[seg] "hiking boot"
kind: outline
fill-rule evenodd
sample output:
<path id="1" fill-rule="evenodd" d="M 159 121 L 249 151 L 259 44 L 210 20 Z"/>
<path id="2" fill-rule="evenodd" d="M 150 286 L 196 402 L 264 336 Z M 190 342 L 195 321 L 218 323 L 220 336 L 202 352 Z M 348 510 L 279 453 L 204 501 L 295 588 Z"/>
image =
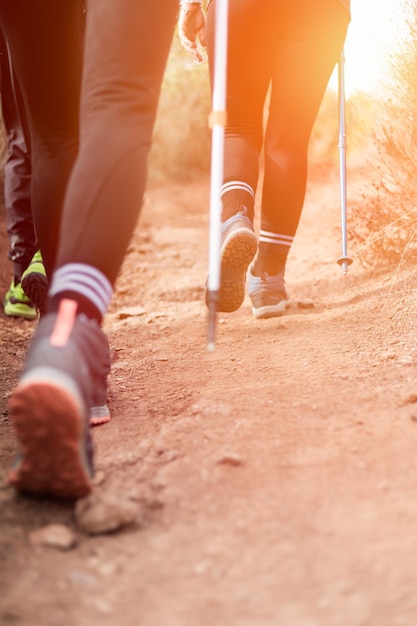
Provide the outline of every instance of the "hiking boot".
<path id="1" fill-rule="evenodd" d="M 267 273 L 263 273 L 261 277 L 254 276 L 251 267 L 248 277 L 248 291 L 252 304 L 252 313 L 258 319 L 264 319 L 279 316 L 283 314 L 289 304 L 289 299 L 285 288 L 284 275 L 284 269 L 276 275 L 270 277 Z"/>
<path id="2" fill-rule="evenodd" d="M 16 284 L 12 278 L 10 286 L 3 300 L 4 314 L 10 317 L 18 317 L 30 320 L 35 320 L 38 316 L 36 308 L 32 304 L 30 300 L 23 290 L 20 282 Z"/>
<path id="3" fill-rule="evenodd" d="M 242 210 L 222 224 L 221 245 L 220 254 L 221 258 L 219 299 L 217 308 L 218 312 L 232 312 L 237 310 L 243 302 L 245 294 L 245 285 L 247 268 L 254 257 L 257 249 L 257 241 L 251 221 Z"/>
<path id="4" fill-rule="evenodd" d="M 38 250 L 34 255 L 29 265 L 23 273 L 22 276 L 22 288 L 25 293 L 41 315 L 45 312 L 46 306 L 46 298 L 48 290 L 48 281 L 40 250 Z"/>
<path id="5" fill-rule="evenodd" d="M 90 409 L 95 390 L 105 375 L 106 353 L 108 349 L 107 339 L 97 322 L 81 315 L 76 317 L 76 302 L 63 299 L 58 313 L 49 313 L 42 317 L 36 330 L 28 352 L 23 373 L 9 401 L 9 409 L 11 420 L 20 444 L 21 452 L 9 475 L 9 483 L 19 491 L 72 499 L 87 495 L 90 491 L 93 472 L 93 450 L 89 424 Z"/>

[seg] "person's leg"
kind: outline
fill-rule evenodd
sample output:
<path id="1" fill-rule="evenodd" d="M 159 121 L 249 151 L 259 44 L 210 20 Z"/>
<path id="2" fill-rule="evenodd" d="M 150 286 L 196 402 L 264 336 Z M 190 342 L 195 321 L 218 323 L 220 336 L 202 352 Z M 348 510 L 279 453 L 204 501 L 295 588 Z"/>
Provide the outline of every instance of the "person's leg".
<path id="1" fill-rule="evenodd" d="M 4 167 L 4 199 L 9 246 L 8 257 L 13 262 L 13 278 L 9 288 L 4 297 L 3 304 L 5 314 L 12 317 L 22 317 L 28 319 L 37 319 L 37 310 L 22 289 L 21 280 L 22 274 L 28 265 L 37 247 L 36 237 L 34 231 L 31 206 L 31 174 L 30 153 L 25 132 L 24 119 L 24 112 L 20 106 L 18 86 L 14 78 L 6 43 L 0 30 L 0 87 L 2 116 L 6 134 L 7 150 L 7 155 Z"/>
<path id="2" fill-rule="evenodd" d="M 88 4 L 85 53 L 85 67 L 81 106 L 80 153 L 69 184 L 64 210 L 56 270 L 52 278 L 50 310 L 40 322 L 31 344 L 20 381 L 10 400 L 10 411 L 25 457 L 9 477 L 17 489 L 62 496 L 79 497 L 91 489 L 91 450 L 85 443 L 89 408 L 96 387 L 107 367 L 108 345 L 99 323 L 109 303 L 113 286 L 139 213 L 146 179 L 146 165 L 162 77 L 171 41 L 177 9 L 176 0 L 156 0 L 152 2 L 124 0 L 90 0 Z M 51 451 L 46 464 L 44 453 L 45 446 Z M 37 429 L 41 430 L 43 438 L 37 437 Z"/>
<path id="3" fill-rule="evenodd" d="M 19 85 L 26 114 L 31 154 L 32 177 L 31 198 L 35 230 L 47 272 L 50 277 L 54 266 L 58 241 L 62 204 L 68 179 L 78 148 L 78 119 L 82 58 L 80 27 L 81 0 L 44 0 L 37 2 L 26 0 L 11 2 L 0 0 L 0 16 L 1 24 L 9 49 L 15 74 Z"/>
<path id="4" fill-rule="evenodd" d="M 64 276 L 73 275 L 69 265 L 83 266 L 93 268 L 102 274 L 111 290 L 118 274 L 129 241 L 139 215 L 146 182 L 147 162 L 163 73 L 171 41 L 178 7 L 175 0 L 156 0 L 152 2 L 123 0 L 89 0 L 88 4 L 81 112 L 80 149 L 70 181 L 65 201 L 61 232 L 61 242 L 57 259 L 57 270 L 53 278 L 52 295 L 54 299 L 62 292 L 78 294 L 71 279 L 70 289 Z M 93 288 L 88 296 L 97 309 L 95 315 L 101 317 L 108 303 L 96 300 Z"/>
<path id="5" fill-rule="evenodd" d="M 0 31 L 1 46 L 0 65 L 0 87 L 3 119 L 7 137 L 7 157 L 4 167 L 4 199 L 6 212 L 7 228 L 10 244 L 8 256 L 13 263 L 14 277 L 9 289 L 4 298 L 4 310 L 7 315 L 34 319 L 38 318 L 38 312 L 43 313 L 48 282 L 41 255 L 39 250 L 33 222 L 31 192 L 32 170 L 29 131 L 20 88 L 13 69 L 8 48 Z"/>
<path id="6" fill-rule="evenodd" d="M 342 48 L 346 34 L 349 16 L 344 7 L 333 0 L 323 0 L 313 3 L 302 0 L 293 0 L 281 14 L 283 27 L 281 36 L 276 42 L 273 65 L 271 98 L 264 146 L 265 158 L 265 169 L 262 196 L 262 208 L 258 250 L 256 258 L 248 273 L 248 290 L 252 303 L 252 311 L 256 318 L 266 318 L 281 315 L 289 302 L 284 280 L 286 259 L 291 248 L 303 207 L 306 187 L 308 146 L 312 128 L 331 74 Z"/>
<path id="7" fill-rule="evenodd" d="M 272 77 L 272 90 L 265 141 L 265 171 L 262 195 L 262 207 L 260 237 L 257 257 L 252 272 L 259 277 L 265 273 L 273 277 L 283 270 L 300 218 L 305 196 L 307 173 L 307 161 L 309 138 L 329 79 L 340 54 L 344 41 L 349 18 L 347 12 L 340 3 L 330 0 L 311 3 L 304 0 L 294 0 L 289 4 L 285 17 L 286 30 L 276 44 Z"/>
<path id="8" fill-rule="evenodd" d="M 0 34 L 1 47 L 0 58 L 0 89 L 2 109 L 2 115 L 6 133 L 7 147 L 7 156 L 4 166 L 4 198 L 7 222 L 7 230 L 10 242 L 10 249 L 8 256 L 13 263 L 15 280 L 19 283 L 22 275 L 37 249 L 37 242 L 34 230 L 31 205 L 31 167 L 30 148 L 28 144 L 27 129 L 24 110 L 21 103 L 21 97 L 18 85 L 14 77 L 6 44 L 2 39 Z"/>
<path id="9" fill-rule="evenodd" d="M 271 2 L 254 0 L 230 0 L 229 5 L 226 109 L 227 119 L 225 138 L 224 183 L 222 189 L 222 222 L 221 277 L 218 310 L 229 312 L 236 310 L 244 301 L 246 270 L 256 251 L 256 238 L 253 231 L 254 204 L 259 172 L 259 157 L 263 139 L 263 107 L 270 79 L 272 50 L 269 32 L 271 23 L 270 14 Z M 216 11 L 216 0 L 209 5 L 207 25 L 208 33 L 208 52 L 212 83 L 214 67 L 214 46 Z"/>

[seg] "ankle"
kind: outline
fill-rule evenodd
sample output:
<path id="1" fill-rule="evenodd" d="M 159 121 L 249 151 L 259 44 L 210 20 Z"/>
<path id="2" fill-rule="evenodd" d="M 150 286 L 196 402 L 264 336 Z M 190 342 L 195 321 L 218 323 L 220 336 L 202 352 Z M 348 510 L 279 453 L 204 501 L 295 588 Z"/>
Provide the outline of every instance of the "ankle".
<path id="1" fill-rule="evenodd" d="M 49 299 L 47 309 L 49 313 L 54 312 L 58 312 L 62 299 L 74 300 L 77 303 L 76 316 L 83 314 L 90 319 L 95 319 L 100 325 L 102 321 L 101 314 L 91 301 L 77 292 L 65 291 L 54 296 Z"/>
<path id="2" fill-rule="evenodd" d="M 260 277 L 265 274 L 271 276 L 275 276 L 285 270 L 286 260 L 281 258 L 271 257 L 258 257 L 255 261 L 252 267 L 252 274 L 255 276 Z"/>

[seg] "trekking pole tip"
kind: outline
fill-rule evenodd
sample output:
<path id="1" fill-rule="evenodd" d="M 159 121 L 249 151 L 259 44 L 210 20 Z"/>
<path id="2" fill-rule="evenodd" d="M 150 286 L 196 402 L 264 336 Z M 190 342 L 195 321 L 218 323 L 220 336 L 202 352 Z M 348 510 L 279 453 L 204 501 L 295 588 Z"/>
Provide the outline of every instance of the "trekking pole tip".
<path id="1" fill-rule="evenodd" d="M 344 257 L 340 257 L 337 261 L 338 264 L 342 266 L 344 276 L 345 275 L 347 275 L 348 267 L 350 265 L 353 263 L 353 259 L 349 257 L 345 256 Z"/>
<path id="2" fill-rule="evenodd" d="M 209 352 L 214 352 L 215 348 L 216 322 L 217 312 L 217 308 L 219 296 L 219 291 L 214 291 L 208 290 L 207 293 L 206 302 L 208 309 L 208 335 L 207 348 Z"/>

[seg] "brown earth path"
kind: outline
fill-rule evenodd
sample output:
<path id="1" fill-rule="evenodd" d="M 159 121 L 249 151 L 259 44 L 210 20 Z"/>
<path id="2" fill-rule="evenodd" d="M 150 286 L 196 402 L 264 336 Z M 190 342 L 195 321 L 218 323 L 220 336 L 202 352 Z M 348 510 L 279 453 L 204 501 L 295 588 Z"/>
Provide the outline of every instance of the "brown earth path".
<path id="1" fill-rule="evenodd" d="M 207 352 L 204 289 L 207 263 L 208 181 L 168 185 L 148 191 L 140 225 L 132 241 L 105 325 L 115 357 L 110 382 L 111 423 L 93 430 L 97 453 L 97 495 L 136 505 L 138 513 L 133 524 L 110 534 L 87 535 L 76 521 L 73 505 L 19 497 L 7 488 L 0 489 L 0 625 L 37 626 L 414 626 L 417 622 L 416 568 L 417 558 L 417 434 L 416 301 L 411 269 L 397 274 L 395 268 L 366 271 L 355 261 L 345 278 L 336 262 L 341 252 L 337 172 L 310 180 L 305 210 L 288 266 L 287 284 L 293 303 L 285 317 L 258 322 L 252 317 L 248 300 L 236 314 L 218 316 L 216 352 Z M 16 450 L 7 412 L 7 399 L 16 379 L 34 323 L 0 318 L 0 481 L 4 482 Z M 73 533 L 76 544 L 68 551 L 37 544 L 32 531 L 59 523 Z M 350 172 L 350 197 L 360 199 L 365 172 L 360 168 Z M 9 281 L 9 263 L 1 261 L 0 284 L 3 293 Z M 315 308 L 298 308 L 297 301 L 312 298 Z M 0 258 L 5 259 L 6 243 L 2 224 Z"/>

